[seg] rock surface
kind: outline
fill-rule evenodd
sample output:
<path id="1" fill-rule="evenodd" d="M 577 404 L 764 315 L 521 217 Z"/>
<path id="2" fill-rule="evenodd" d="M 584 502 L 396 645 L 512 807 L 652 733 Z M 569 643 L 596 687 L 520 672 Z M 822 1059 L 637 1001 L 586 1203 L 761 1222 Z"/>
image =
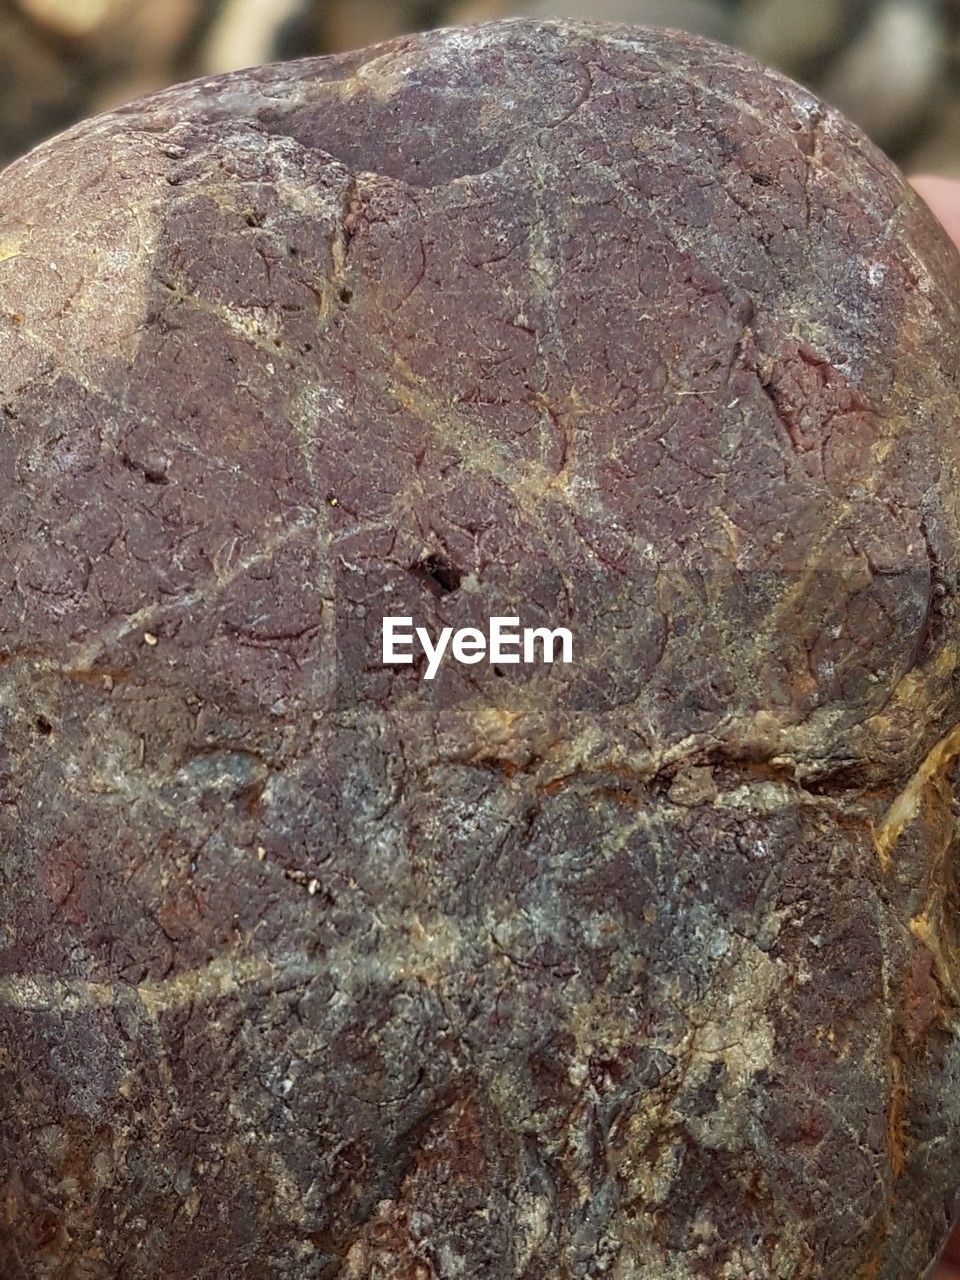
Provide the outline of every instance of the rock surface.
<path id="1" fill-rule="evenodd" d="M 958 256 L 891 164 L 851 126 L 791 82 L 698 39 L 618 28 L 506 23 L 405 39 L 364 53 L 199 81 L 81 126 L 11 167 L 0 180 L 0 1268 L 5 1280 L 522 1280 L 898 1280 L 919 1274 L 945 1233 L 960 1166 L 960 1074 L 953 770 L 958 750 Z M 378 661 L 382 614 L 409 614 L 434 631 L 503 614 L 573 630 L 572 666 L 444 666 L 436 682 Z"/>

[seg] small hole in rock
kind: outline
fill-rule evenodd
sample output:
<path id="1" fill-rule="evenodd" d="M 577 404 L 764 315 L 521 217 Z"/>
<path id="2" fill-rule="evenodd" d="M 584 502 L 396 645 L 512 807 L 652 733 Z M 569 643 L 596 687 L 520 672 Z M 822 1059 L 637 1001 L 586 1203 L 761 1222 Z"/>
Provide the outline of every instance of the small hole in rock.
<path id="1" fill-rule="evenodd" d="M 53 727 L 50 721 L 45 717 L 41 715 L 36 718 L 35 724 L 36 728 L 42 735 L 47 736 L 52 733 Z"/>
<path id="2" fill-rule="evenodd" d="M 353 292 L 351 288 L 344 287 L 339 290 L 339 298 L 342 303 L 347 304 L 351 302 L 353 297 Z"/>
<path id="3" fill-rule="evenodd" d="M 460 570 L 440 555 L 431 554 L 411 568 L 411 572 L 437 594 L 449 594 L 459 589 L 463 576 Z"/>

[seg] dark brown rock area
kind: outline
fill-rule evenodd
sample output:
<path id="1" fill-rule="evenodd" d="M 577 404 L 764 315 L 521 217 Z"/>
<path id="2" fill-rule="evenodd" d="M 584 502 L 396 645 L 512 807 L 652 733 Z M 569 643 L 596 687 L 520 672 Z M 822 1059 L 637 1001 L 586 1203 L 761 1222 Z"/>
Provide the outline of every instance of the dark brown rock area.
<path id="1" fill-rule="evenodd" d="M 842 119 L 792 83 L 699 39 L 624 28 L 504 23 L 404 39 L 359 54 L 257 70 L 178 88 L 79 127 L 7 169 L 0 182 L 0 1268 L 3 1280 L 802 1280 L 915 1280 L 946 1232 L 960 1171 L 955 760 L 960 750 L 958 256 L 889 162 Z M 498 613 L 573 631 L 572 665 L 412 667 L 380 664 L 383 615 L 460 628 Z"/>

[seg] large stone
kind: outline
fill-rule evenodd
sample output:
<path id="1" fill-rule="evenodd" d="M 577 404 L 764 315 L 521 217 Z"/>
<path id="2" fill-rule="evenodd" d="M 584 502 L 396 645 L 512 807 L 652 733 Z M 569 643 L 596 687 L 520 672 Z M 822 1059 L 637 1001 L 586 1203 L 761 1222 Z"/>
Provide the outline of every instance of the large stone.
<path id="1" fill-rule="evenodd" d="M 507 23 L 408 38 L 361 54 L 240 73 L 175 89 L 77 128 L 11 167 L 0 180 L 0 1266 L 4 1280 L 414 1280 L 748 1280 L 898 1280 L 919 1274 L 945 1233 L 960 1162 L 956 839 L 960 355 L 958 255 L 892 165 L 853 127 L 798 86 L 703 40 L 622 28 Z M 571 665 L 443 664 L 437 679 L 381 661 L 380 622 L 389 612 L 435 630 L 504 615 L 573 631 Z"/>

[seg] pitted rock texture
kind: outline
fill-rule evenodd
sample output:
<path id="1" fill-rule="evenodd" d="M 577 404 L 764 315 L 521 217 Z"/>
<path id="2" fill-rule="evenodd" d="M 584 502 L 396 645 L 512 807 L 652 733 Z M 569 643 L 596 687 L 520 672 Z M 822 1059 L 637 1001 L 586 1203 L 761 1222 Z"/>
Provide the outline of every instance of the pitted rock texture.
<path id="1" fill-rule="evenodd" d="M 79 127 L 17 163 L 0 178 L 0 1270 L 5 1280 L 593 1280 L 914 1280 L 945 1233 L 960 1172 L 956 841 L 960 356 L 958 257 L 892 166 L 848 124 L 802 90 L 734 52 L 670 33 L 519 22 L 404 39 L 357 55 L 261 69 L 175 89 Z M 444 665 L 437 679 L 379 661 L 384 613 L 436 629 L 505 615 L 574 632 L 572 666 Z"/>

